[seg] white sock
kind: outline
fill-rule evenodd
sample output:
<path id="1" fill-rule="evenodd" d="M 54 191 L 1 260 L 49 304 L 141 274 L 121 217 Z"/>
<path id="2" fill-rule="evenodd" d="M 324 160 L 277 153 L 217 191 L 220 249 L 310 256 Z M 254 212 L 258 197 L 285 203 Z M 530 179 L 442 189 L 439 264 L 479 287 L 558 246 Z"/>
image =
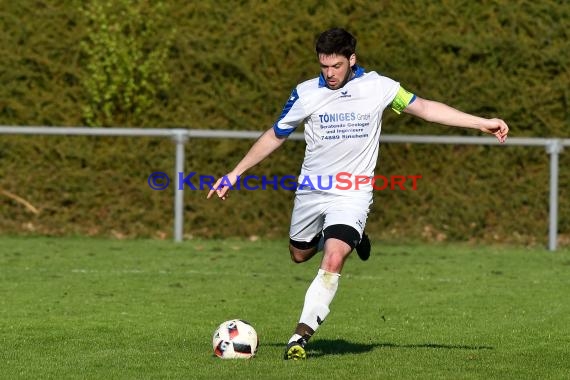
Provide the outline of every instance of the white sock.
<path id="1" fill-rule="evenodd" d="M 314 331 L 318 330 L 319 325 L 323 323 L 330 311 L 329 306 L 333 299 L 337 290 L 340 274 L 329 272 L 319 269 L 318 273 L 306 292 L 305 301 L 299 322 L 307 325 Z M 302 337 L 295 333 L 288 342 L 296 341 Z"/>
<path id="2" fill-rule="evenodd" d="M 288 344 L 292 342 L 297 342 L 303 337 L 300 335 L 295 333 L 295 335 L 294 333 L 288 342 Z"/>

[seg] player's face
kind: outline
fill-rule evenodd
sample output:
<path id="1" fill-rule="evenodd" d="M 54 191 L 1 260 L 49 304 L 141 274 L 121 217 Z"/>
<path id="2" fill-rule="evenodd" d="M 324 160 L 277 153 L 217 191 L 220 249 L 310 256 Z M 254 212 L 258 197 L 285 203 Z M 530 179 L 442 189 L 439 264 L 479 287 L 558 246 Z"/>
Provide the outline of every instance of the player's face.
<path id="1" fill-rule="evenodd" d="M 322 73 L 326 81 L 328 88 L 335 90 L 342 87 L 346 84 L 353 74 L 351 67 L 357 62 L 354 54 L 348 59 L 344 56 L 335 54 L 329 55 L 320 54 L 318 57 Z"/>

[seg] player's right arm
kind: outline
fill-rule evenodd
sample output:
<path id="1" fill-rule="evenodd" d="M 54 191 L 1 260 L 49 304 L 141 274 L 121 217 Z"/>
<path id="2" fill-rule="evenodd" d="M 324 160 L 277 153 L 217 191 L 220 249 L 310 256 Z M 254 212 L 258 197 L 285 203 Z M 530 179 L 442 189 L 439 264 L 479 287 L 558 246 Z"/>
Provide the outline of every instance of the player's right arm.
<path id="1" fill-rule="evenodd" d="M 229 185 L 234 186 L 239 176 L 262 161 L 283 144 L 287 137 L 278 137 L 275 132 L 274 128 L 272 127 L 262 134 L 259 139 L 255 142 L 247 153 L 234 169 L 223 177 L 218 179 L 211 190 L 209 192 L 207 196 L 208 200 L 215 192 L 221 200 L 225 200 L 230 189 Z"/>
<path id="2" fill-rule="evenodd" d="M 271 128 L 266 131 L 253 145 L 244 157 L 231 172 L 217 181 L 207 195 L 208 200 L 215 192 L 223 201 L 227 198 L 229 190 L 243 173 L 259 163 L 282 145 L 287 138 L 307 116 L 305 111 L 299 99 L 296 87 L 292 92 L 284 107 L 282 112 L 278 119 Z"/>

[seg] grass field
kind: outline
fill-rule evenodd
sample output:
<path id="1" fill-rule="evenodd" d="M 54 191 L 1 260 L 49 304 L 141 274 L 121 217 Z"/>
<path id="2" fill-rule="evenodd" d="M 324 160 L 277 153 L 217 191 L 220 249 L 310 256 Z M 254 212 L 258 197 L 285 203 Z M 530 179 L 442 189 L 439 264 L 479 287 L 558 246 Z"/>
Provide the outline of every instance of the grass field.
<path id="1" fill-rule="evenodd" d="M 13 379 L 225 379 L 570 379 L 570 250 L 552 253 L 542 249 L 479 247 L 464 245 L 373 245 L 373 257 L 365 264 L 355 256 L 348 259 L 330 315 L 308 346 L 309 359 L 303 362 L 282 361 L 284 346 L 298 320 L 305 291 L 318 269 L 318 259 L 302 264 L 292 264 L 286 251 L 286 241 L 194 240 L 178 244 L 167 241 L 118 241 L 72 238 L 0 238 L 0 378 Z M 258 355 L 249 361 L 225 361 L 213 357 L 210 336 L 221 321 L 237 317 L 253 323 L 261 340 Z"/>

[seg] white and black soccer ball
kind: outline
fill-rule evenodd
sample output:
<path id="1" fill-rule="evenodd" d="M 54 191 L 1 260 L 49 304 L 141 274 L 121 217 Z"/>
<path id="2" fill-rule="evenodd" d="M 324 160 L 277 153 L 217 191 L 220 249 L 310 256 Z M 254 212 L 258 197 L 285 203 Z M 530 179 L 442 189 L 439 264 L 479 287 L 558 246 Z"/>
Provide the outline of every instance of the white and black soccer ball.
<path id="1" fill-rule="evenodd" d="M 213 349 L 216 356 L 223 359 L 247 359 L 253 357 L 256 353 L 259 344 L 257 333 L 251 324 L 245 321 L 238 319 L 234 319 L 223 322 L 216 330 L 213 335 Z"/>

